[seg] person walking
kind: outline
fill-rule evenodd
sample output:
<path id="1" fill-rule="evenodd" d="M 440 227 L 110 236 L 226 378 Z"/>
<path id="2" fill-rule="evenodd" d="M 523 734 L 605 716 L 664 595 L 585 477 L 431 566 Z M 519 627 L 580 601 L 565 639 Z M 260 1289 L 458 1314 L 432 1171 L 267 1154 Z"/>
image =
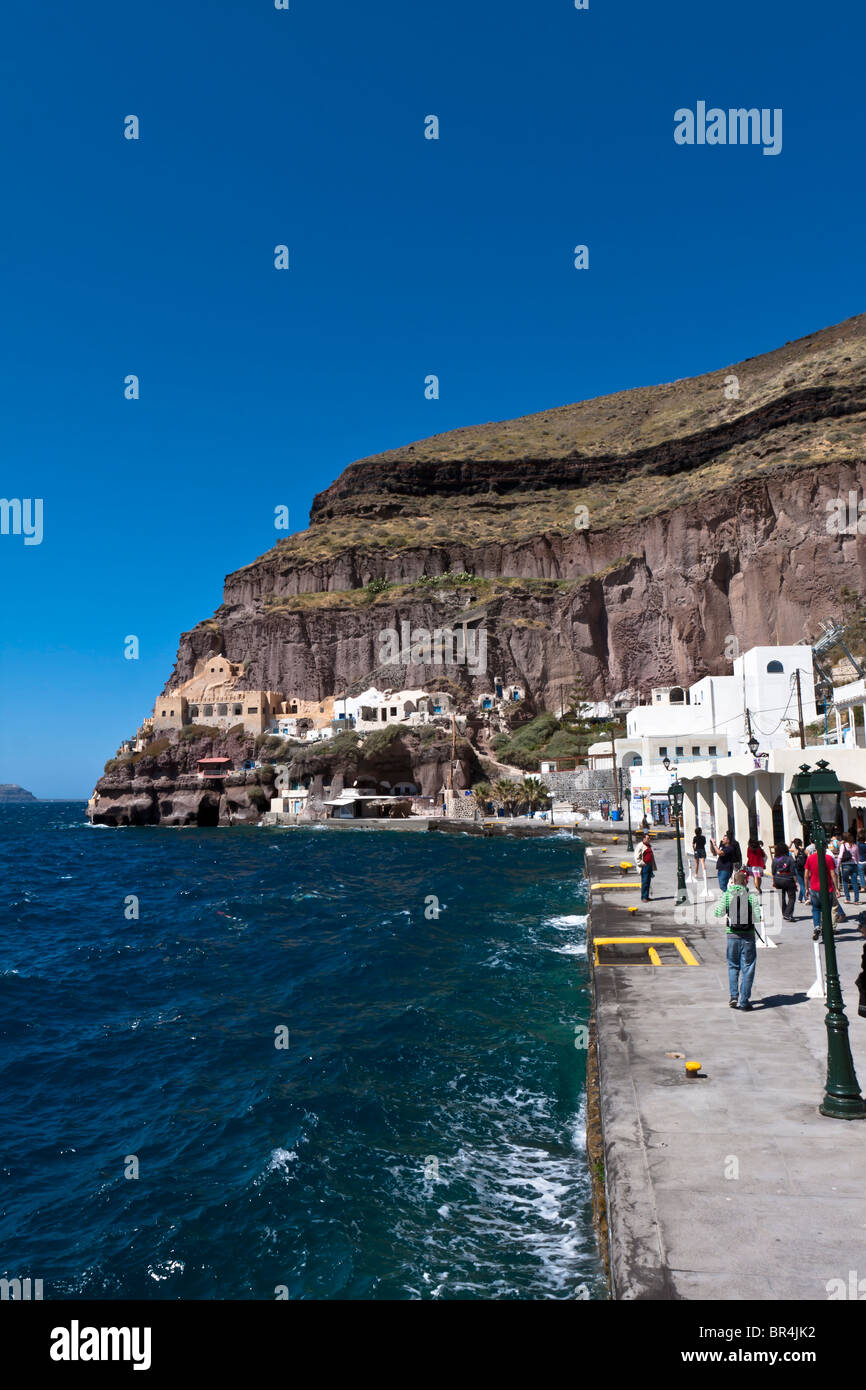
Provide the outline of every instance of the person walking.
<path id="1" fill-rule="evenodd" d="M 836 859 L 837 875 L 841 880 L 846 902 L 852 902 L 859 903 L 860 890 L 859 869 L 859 853 L 857 843 L 852 833 L 848 832 L 843 838 L 839 853 Z"/>
<path id="2" fill-rule="evenodd" d="M 706 837 L 700 826 L 697 826 L 693 838 L 694 868 L 695 884 L 702 880 L 703 886 L 703 896 L 706 897 L 708 893 L 706 866 L 707 848 L 707 842 Z"/>
<path id="3" fill-rule="evenodd" d="M 858 826 L 856 838 L 858 853 L 858 866 L 860 885 L 863 890 L 866 891 L 866 831 L 862 826 Z"/>
<path id="4" fill-rule="evenodd" d="M 641 901 L 650 901 L 651 880 L 657 869 L 657 867 L 650 839 L 649 832 L 644 836 L 637 853 L 637 861 L 640 866 L 641 880 Z"/>
<path id="5" fill-rule="evenodd" d="M 805 867 L 805 876 L 809 891 L 813 923 L 813 940 L 818 940 L 821 933 L 821 912 L 819 866 L 815 844 L 810 844 L 807 848 L 807 855 Z M 836 867 L 833 855 L 827 850 L 825 856 L 833 926 L 835 933 L 837 921 L 837 890 Z"/>
<path id="6" fill-rule="evenodd" d="M 766 855 L 763 848 L 763 842 L 750 837 L 747 848 L 747 867 L 748 875 L 754 880 L 756 892 L 760 893 L 762 877 L 766 866 Z"/>
<path id="7" fill-rule="evenodd" d="M 807 901 L 805 878 L 806 851 L 801 839 L 796 838 L 792 840 L 791 849 L 798 889 L 798 900 L 801 904 Z"/>
<path id="8" fill-rule="evenodd" d="M 739 847 L 734 848 L 735 844 L 729 831 L 725 831 L 718 846 L 710 839 L 710 850 L 716 857 L 716 867 L 720 893 L 725 893 L 735 868 L 739 866 Z"/>
<path id="9" fill-rule="evenodd" d="M 772 863 L 772 878 L 773 886 L 780 891 L 782 919 L 786 921 L 793 921 L 796 887 L 796 879 L 794 861 L 786 844 L 782 842 L 774 847 L 774 857 Z"/>
<path id="10" fill-rule="evenodd" d="M 732 879 L 715 910 L 715 917 L 725 916 L 727 920 L 727 954 L 729 981 L 729 1007 L 746 1011 L 753 1009 L 750 999 L 757 959 L 756 936 L 756 923 L 761 920 L 761 908 L 758 895 L 748 890 L 748 874 L 740 868 L 734 871 Z"/>

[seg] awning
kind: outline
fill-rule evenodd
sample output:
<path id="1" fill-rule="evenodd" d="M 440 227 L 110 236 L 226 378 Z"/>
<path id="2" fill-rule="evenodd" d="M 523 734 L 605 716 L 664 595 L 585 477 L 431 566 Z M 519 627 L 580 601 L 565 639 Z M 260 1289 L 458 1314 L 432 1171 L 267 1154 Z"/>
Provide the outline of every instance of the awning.
<path id="1" fill-rule="evenodd" d="M 851 806 L 858 809 L 866 809 L 866 790 L 860 790 L 849 795 L 848 799 Z"/>

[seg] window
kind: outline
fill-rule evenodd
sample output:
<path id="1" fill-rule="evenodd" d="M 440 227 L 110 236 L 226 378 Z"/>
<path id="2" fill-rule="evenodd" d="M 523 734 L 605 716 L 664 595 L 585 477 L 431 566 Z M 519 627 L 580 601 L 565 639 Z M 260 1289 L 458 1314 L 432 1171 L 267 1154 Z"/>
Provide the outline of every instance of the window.
<path id="1" fill-rule="evenodd" d="M 691 752 L 692 750 L 692 756 L 700 756 L 700 746 L 693 746 Z"/>
<path id="2" fill-rule="evenodd" d="M 784 668 L 782 663 L 776 660 L 774 660 L 769 662 L 766 669 L 768 674 L 773 674 L 784 673 Z"/>
<path id="3" fill-rule="evenodd" d="M 708 754 L 711 756 L 717 756 L 717 745 L 710 745 L 708 749 Z"/>
<path id="4" fill-rule="evenodd" d="M 247 714 L 258 714 L 258 707 L 247 707 Z"/>
<path id="5" fill-rule="evenodd" d="M 167 713 L 166 709 L 161 712 L 161 716 L 164 717 L 166 717 Z"/>
<path id="6" fill-rule="evenodd" d="M 198 706 L 190 706 L 189 712 L 191 719 L 196 719 L 199 715 L 199 710 Z"/>
<path id="7" fill-rule="evenodd" d="M 225 704 L 220 704 L 217 708 L 218 716 L 226 716 L 228 713 L 228 706 Z"/>
<path id="8" fill-rule="evenodd" d="M 243 711 L 243 708 L 241 704 L 233 704 L 232 711 L 233 715 L 242 715 Z"/>
<path id="9" fill-rule="evenodd" d="M 660 702 L 662 698 L 661 692 L 657 691 L 656 693 L 655 691 L 655 696 L 656 702 Z"/>
<path id="10" fill-rule="evenodd" d="M 660 746 L 658 752 L 659 750 L 659 757 L 663 758 L 668 755 L 668 750 L 667 746 Z"/>
<path id="11" fill-rule="evenodd" d="M 380 722 L 387 722 L 387 708 L 380 708 Z"/>
<path id="12" fill-rule="evenodd" d="M 212 705 L 204 705 L 204 717 L 213 717 L 213 709 Z"/>
<path id="13" fill-rule="evenodd" d="M 684 703 L 684 691 L 680 687 L 675 687 L 670 691 L 669 700 L 670 703 Z"/>
<path id="14" fill-rule="evenodd" d="M 391 707 L 390 711 L 391 717 L 396 717 L 397 713 L 397 708 L 395 707 Z"/>
<path id="15" fill-rule="evenodd" d="M 679 757 L 683 756 L 684 752 L 683 746 L 675 746 L 675 756 Z"/>

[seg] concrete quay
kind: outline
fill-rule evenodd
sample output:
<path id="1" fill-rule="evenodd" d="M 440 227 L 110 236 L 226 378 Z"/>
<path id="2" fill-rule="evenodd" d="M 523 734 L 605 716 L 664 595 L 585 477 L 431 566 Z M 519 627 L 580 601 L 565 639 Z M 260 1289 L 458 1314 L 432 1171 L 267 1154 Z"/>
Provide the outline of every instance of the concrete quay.
<path id="1" fill-rule="evenodd" d="M 766 878 L 763 897 L 767 946 L 759 946 L 751 1012 L 729 1008 L 725 921 L 712 915 L 720 894 L 710 865 L 708 903 L 689 882 L 689 904 L 675 908 L 676 854 L 673 838 L 652 837 L 658 865 L 650 903 L 641 903 L 634 872 L 620 879 L 626 840 L 621 830 L 618 844 L 608 834 L 585 835 L 591 889 L 588 952 L 593 974 L 595 1043 L 601 1135 L 595 1137 L 603 1160 L 611 1291 L 615 1299 L 748 1300 L 866 1298 L 866 1120 L 844 1121 L 820 1116 L 827 1058 L 824 997 L 807 997 L 816 977 L 810 908 L 797 904 L 795 923 L 782 923 L 778 896 Z M 866 1019 L 858 1017 L 857 977 L 864 938 L 857 930 L 857 907 L 852 905 L 836 940 L 851 1046 L 862 1090 L 866 1083 Z M 605 938 L 647 936 L 650 943 L 601 945 Z M 687 964 L 680 948 L 662 939 L 676 936 L 697 964 Z M 685 1060 L 701 1062 L 701 1077 L 687 1076 Z"/>

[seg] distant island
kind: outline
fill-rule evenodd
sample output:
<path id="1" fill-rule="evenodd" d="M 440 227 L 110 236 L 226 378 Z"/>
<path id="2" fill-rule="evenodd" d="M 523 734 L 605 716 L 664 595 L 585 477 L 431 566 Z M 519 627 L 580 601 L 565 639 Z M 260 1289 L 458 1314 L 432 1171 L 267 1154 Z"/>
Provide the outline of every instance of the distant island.
<path id="1" fill-rule="evenodd" d="M 0 803 L 27 802 L 36 801 L 37 799 L 31 792 L 16 784 L 0 784 Z"/>

